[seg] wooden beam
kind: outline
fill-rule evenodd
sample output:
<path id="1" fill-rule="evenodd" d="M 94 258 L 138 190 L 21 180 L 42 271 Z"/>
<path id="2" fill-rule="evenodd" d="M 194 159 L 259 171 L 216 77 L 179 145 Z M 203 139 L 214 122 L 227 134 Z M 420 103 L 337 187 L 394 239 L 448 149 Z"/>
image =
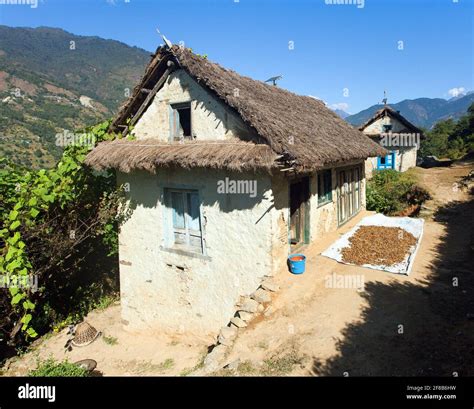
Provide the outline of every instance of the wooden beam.
<path id="1" fill-rule="evenodd" d="M 126 136 L 128 132 L 129 128 L 128 126 L 124 126 L 124 130 L 122 132 L 122 137 L 126 137 Z"/>
<path id="2" fill-rule="evenodd" d="M 161 77 L 157 82 L 153 88 L 148 94 L 146 98 L 136 113 L 131 120 L 131 125 L 135 124 L 138 119 L 139 119 L 141 115 L 148 106 L 148 105 L 151 101 L 158 91 L 162 86 L 171 72 L 173 68 L 168 67 L 165 71 Z"/>

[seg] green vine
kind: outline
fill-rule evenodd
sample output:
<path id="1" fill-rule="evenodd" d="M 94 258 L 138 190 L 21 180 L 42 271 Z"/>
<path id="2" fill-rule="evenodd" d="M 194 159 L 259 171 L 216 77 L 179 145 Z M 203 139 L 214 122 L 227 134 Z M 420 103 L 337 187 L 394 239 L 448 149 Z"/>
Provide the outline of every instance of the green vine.
<path id="1" fill-rule="evenodd" d="M 115 138 L 115 135 L 106 133 L 110 122 L 105 122 L 90 128 L 87 140 L 79 140 L 73 145 L 67 146 L 62 157 L 55 168 L 47 170 L 43 169 L 38 171 L 28 170 L 18 171 L 13 165 L 2 162 L 3 170 L 0 174 L 0 210 L 3 222 L 0 228 L 0 260 L 0 276 L 9 283 L 9 292 L 11 305 L 19 319 L 16 323 L 12 336 L 21 330 L 25 335 L 26 339 L 38 337 L 37 332 L 32 324 L 37 305 L 34 301 L 34 293 L 42 290 L 31 286 L 32 278 L 36 273 L 29 255 L 25 232 L 34 231 L 36 227 L 44 224 L 48 220 L 44 217 L 54 208 L 63 209 L 86 194 L 90 188 L 90 174 L 84 171 L 83 163 L 87 154 L 95 145 L 90 143 L 91 134 L 95 143 Z M 100 230 L 102 234 L 106 235 L 114 230 L 113 220 L 105 220 Z"/>

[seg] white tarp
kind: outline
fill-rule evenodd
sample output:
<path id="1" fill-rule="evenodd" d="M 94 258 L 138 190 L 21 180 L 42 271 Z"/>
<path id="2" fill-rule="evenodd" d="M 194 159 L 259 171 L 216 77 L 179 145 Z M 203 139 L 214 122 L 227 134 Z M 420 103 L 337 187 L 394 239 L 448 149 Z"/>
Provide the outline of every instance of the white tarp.
<path id="1" fill-rule="evenodd" d="M 391 266 L 364 264 L 363 267 L 385 271 L 393 273 L 409 275 L 417 252 L 420 244 L 423 232 L 424 220 L 415 218 L 403 217 L 388 217 L 381 214 L 374 214 L 376 215 L 364 217 L 355 227 L 345 234 L 322 253 L 322 255 L 335 260 L 341 263 L 348 264 L 353 264 L 342 261 L 342 256 L 341 252 L 343 248 L 350 246 L 349 239 L 361 226 L 371 226 L 398 227 L 412 234 L 417 240 L 416 244 L 410 250 L 406 255 L 404 260 L 400 263 Z M 389 242 L 386 246 L 390 246 Z"/>

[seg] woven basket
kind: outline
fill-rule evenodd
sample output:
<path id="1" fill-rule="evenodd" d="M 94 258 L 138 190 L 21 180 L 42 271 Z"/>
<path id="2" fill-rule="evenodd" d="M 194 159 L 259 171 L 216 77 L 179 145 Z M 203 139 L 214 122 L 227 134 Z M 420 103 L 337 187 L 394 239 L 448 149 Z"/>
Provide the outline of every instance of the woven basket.
<path id="1" fill-rule="evenodd" d="M 82 322 L 76 327 L 75 334 L 72 340 L 72 344 L 77 347 L 85 346 L 90 344 L 101 334 L 96 329 L 86 322 Z"/>

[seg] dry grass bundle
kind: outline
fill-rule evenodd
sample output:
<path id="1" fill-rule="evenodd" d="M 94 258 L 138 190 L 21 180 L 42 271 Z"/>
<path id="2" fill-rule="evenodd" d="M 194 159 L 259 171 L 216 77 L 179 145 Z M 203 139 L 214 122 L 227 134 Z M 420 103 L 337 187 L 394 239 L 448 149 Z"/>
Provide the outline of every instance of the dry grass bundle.
<path id="1" fill-rule="evenodd" d="M 133 141 L 121 139 L 110 142 L 101 142 L 87 157 L 85 163 L 98 170 L 114 168 L 124 172 L 129 172 L 134 169 L 155 172 L 157 167 L 168 166 L 179 166 L 184 168 L 203 167 L 218 169 L 226 169 L 238 171 L 265 169 L 269 171 L 275 164 L 276 154 L 266 145 L 256 144 L 249 142 L 235 142 L 231 141 L 219 142 L 208 141 L 204 142 L 192 142 L 169 144 L 156 140 L 140 140 Z"/>
<path id="2" fill-rule="evenodd" d="M 152 89 L 159 79 L 166 71 L 170 60 L 190 74 L 197 82 L 236 112 L 278 154 L 284 154 L 296 161 L 294 166 L 300 171 L 309 171 L 330 164 L 352 160 L 364 159 L 371 156 L 386 155 L 386 150 L 343 120 L 321 101 L 311 97 L 298 95 L 277 87 L 239 75 L 235 72 L 194 54 L 188 49 L 174 46 L 171 50 L 159 48 L 147 68 L 144 76 L 125 105 L 121 109 L 114 124 L 116 130 L 125 125 L 127 119 L 134 116 L 147 98 L 141 89 Z"/>

